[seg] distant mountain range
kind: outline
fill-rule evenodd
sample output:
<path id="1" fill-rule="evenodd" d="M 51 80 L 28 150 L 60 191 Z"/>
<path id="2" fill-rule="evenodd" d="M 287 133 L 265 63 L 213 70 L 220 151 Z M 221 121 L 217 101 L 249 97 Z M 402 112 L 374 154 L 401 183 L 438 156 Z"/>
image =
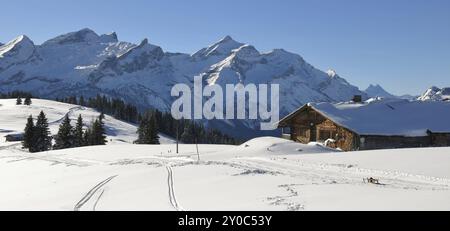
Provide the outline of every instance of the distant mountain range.
<path id="1" fill-rule="evenodd" d="M 165 111 L 169 111 L 174 98 L 170 96 L 171 87 L 177 83 L 184 83 L 192 86 L 194 76 L 202 76 L 204 83 L 221 85 L 242 83 L 247 84 L 275 83 L 280 84 L 280 116 L 286 115 L 305 103 L 322 101 L 329 102 L 348 101 L 355 95 L 362 95 L 364 99 L 371 95 L 392 96 L 379 86 L 371 86 L 365 92 L 352 85 L 332 70 L 324 72 L 307 63 L 301 56 L 281 49 L 276 49 L 266 52 L 261 52 L 251 45 L 238 42 L 227 36 L 219 41 L 192 54 L 166 52 L 160 46 L 150 44 L 146 38 L 139 44 L 120 41 L 116 33 L 99 35 L 90 29 L 81 30 L 58 36 L 38 45 L 23 34 L 0 47 L 0 91 L 5 92 L 16 90 L 28 91 L 40 97 L 49 99 L 81 95 L 88 97 L 100 94 L 125 100 L 133 103 L 141 109 L 154 108 Z M 255 132 L 258 128 L 259 122 L 234 120 L 232 121 L 205 121 L 206 125 L 218 128 L 231 135 L 246 138 L 265 134 Z"/>
<path id="2" fill-rule="evenodd" d="M 392 94 L 388 92 L 378 84 L 374 85 L 371 84 L 364 92 L 371 98 L 379 97 L 384 98 L 398 98 L 403 99 L 414 100 L 419 96 L 405 95 L 397 96 Z"/>
<path id="3" fill-rule="evenodd" d="M 450 103 L 450 87 L 443 88 L 439 88 L 434 86 L 432 86 L 424 92 L 421 96 L 417 98 L 417 100 L 426 101 L 449 101 Z"/>
<path id="4" fill-rule="evenodd" d="M 373 98 L 374 97 L 391 98 L 398 98 L 398 96 L 393 95 L 388 92 L 379 85 L 378 84 L 374 85 L 371 84 L 365 91 L 369 97 Z"/>
<path id="5" fill-rule="evenodd" d="M 435 86 L 433 86 L 427 89 L 422 95 L 418 96 L 404 95 L 400 96 L 396 96 L 392 94 L 391 94 L 385 90 L 379 85 L 370 85 L 365 91 L 370 98 L 380 97 L 383 98 L 399 98 L 411 100 L 428 101 L 450 101 L 450 87 L 439 88 Z"/>

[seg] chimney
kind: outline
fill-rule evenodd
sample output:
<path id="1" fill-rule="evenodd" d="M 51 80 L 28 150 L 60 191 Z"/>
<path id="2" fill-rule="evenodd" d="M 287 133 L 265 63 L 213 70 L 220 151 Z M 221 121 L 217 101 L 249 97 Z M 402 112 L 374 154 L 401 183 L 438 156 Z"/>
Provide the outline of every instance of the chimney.
<path id="1" fill-rule="evenodd" d="M 362 101 L 362 96 L 360 95 L 354 95 L 353 99 L 351 100 L 356 103 L 361 103 Z"/>

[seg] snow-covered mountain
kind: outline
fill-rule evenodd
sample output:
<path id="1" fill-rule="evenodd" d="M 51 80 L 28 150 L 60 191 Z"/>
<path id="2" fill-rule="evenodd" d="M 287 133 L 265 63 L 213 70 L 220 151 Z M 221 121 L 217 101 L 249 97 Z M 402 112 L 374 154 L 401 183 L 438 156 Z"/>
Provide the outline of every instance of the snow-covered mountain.
<path id="1" fill-rule="evenodd" d="M 280 118 L 306 103 L 312 101 L 324 101 L 328 102 L 347 101 L 357 94 L 366 97 L 367 95 L 332 71 L 324 72 L 307 63 L 301 56 L 278 48 L 268 52 L 261 52 L 251 45 L 238 42 L 227 36 L 219 41 L 192 54 L 174 53 L 165 52 L 161 47 L 150 44 L 146 38 L 139 44 L 135 44 L 119 41 L 116 33 L 100 35 L 89 29 L 82 30 L 62 35 L 37 45 L 24 34 L 0 47 L 0 91 L 6 92 L 16 90 L 28 91 L 43 98 L 59 98 L 72 95 L 94 96 L 98 93 L 132 102 L 141 108 L 153 107 L 162 110 L 169 110 L 174 98 L 170 96 L 171 87 L 177 83 L 185 83 L 192 86 L 194 76 L 203 76 L 205 83 L 222 85 L 240 83 L 247 84 L 276 83 L 280 84 Z M 250 121 L 210 121 L 210 125 L 215 126 L 233 135 L 255 136 L 258 123 Z"/>
<path id="2" fill-rule="evenodd" d="M 418 100 L 425 101 L 449 101 L 450 99 L 450 87 L 440 88 L 433 86 L 428 89 L 420 96 L 416 99 Z"/>
<path id="3" fill-rule="evenodd" d="M 393 95 L 388 92 L 378 84 L 374 85 L 370 84 L 368 88 L 365 91 L 369 97 L 373 98 L 377 97 L 388 98 L 398 98 L 398 96 Z"/>

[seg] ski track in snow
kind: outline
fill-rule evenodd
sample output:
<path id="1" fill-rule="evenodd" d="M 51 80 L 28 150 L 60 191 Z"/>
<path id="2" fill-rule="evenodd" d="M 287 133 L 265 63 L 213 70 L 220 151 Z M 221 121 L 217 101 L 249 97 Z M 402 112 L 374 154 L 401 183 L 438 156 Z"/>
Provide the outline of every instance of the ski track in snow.
<path id="1" fill-rule="evenodd" d="M 68 166 L 72 166 L 85 167 L 90 166 L 94 164 L 98 164 L 97 162 L 93 161 L 82 160 L 78 160 L 67 158 L 63 158 L 63 155 L 54 156 L 50 155 L 43 155 L 39 153 L 30 153 L 19 150 L 18 149 L 19 153 L 16 155 L 10 155 L 0 156 L 0 158 L 14 158 L 13 160 L 9 160 L 8 163 L 16 162 L 20 161 L 29 160 L 40 160 L 50 162 L 53 164 L 51 165 L 60 164 L 65 164 Z"/>
<path id="2" fill-rule="evenodd" d="M 15 158 L 7 163 L 28 160 L 39 160 L 48 161 L 56 164 L 63 163 L 83 167 L 99 164 L 118 165 L 144 164 L 159 167 L 165 167 L 167 171 L 168 198 L 171 205 L 176 211 L 185 211 L 176 198 L 174 184 L 173 167 L 181 167 L 191 165 L 222 165 L 241 170 L 243 172 L 232 175 L 237 177 L 247 175 L 283 175 L 302 180 L 302 183 L 294 182 L 287 184 L 280 183 L 279 188 L 286 190 L 287 194 L 268 197 L 264 201 L 272 205 L 281 206 L 286 210 L 305 210 L 304 202 L 300 202 L 299 197 L 303 186 L 339 184 L 358 185 L 366 185 L 361 179 L 370 176 L 380 179 L 380 185 L 368 185 L 368 186 L 410 190 L 450 190 L 450 179 L 408 173 L 403 171 L 371 169 L 348 164 L 338 164 L 302 161 L 301 159 L 289 159 L 274 156 L 264 157 L 241 157 L 224 160 L 213 160 L 197 161 L 186 158 L 180 159 L 180 156 L 172 156 L 164 157 L 154 156 L 132 159 L 121 159 L 113 161 L 102 161 L 74 160 L 61 155 L 43 155 L 27 153 L 17 148 L 21 143 L 5 146 L 1 146 L 0 150 L 11 150 L 7 155 L 0 155 L 0 158 Z M 87 192 L 74 207 L 74 211 L 80 211 L 91 200 L 92 210 L 96 210 L 97 206 L 105 191 L 105 185 L 119 175 L 113 175 L 100 182 Z M 10 153 L 17 153 L 15 156 Z"/>
<path id="3" fill-rule="evenodd" d="M 98 203 L 103 195 L 105 191 L 104 187 L 101 192 L 97 198 L 93 206 L 93 211 L 95 211 Z"/>
<path id="4" fill-rule="evenodd" d="M 308 183 L 286 185 L 286 184 L 279 185 L 280 188 L 284 188 L 288 192 L 288 196 L 268 197 L 267 200 L 270 204 L 281 205 L 285 205 L 287 210 L 303 210 L 304 206 L 295 202 L 289 202 L 289 199 L 297 196 L 299 192 L 295 191 L 306 185 L 326 185 L 337 184 L 360 185 L 366 185 L 361 179 L 371 176 L 379 178 L 382 184 L 372 186 L 397 189 L 414 190 L 450 190 L 450 180 L 445 178 L 441 178 L 407 173 L 400 171 L 377 170 L 357 167 L 352 165 L 304 162 L 299 160 L 286 160 L 282 158 L 274 157 L 268 158 L 236 158 L 228 160 L 211 160 L 207 161 L 179 160 L 171 163 L 171 168 L 156 158 L 143 158 L 137 163 L 154 164 L 161 166 L 166 165 L 168 173 L 169 198 L 172 205 L 177 210 L 180 208 L 176 200 L 173 189 L 173 172 L 172 167 L 180 167 L 191 165 L 223 165 L 242 170 L 242 172 L 232 176 L 251 175 L 282 175 L 289 176 L 293 178 L 306 180 Z M 165 158 L 166 161 L 171 158 Z"/>
<path id="5" fill-rule="evenodd" d="M 0 151 L 3 150 L 9 150 L 14 147 L 17 147 L 21 145 L 21 143 L 17 143 L 15 144 L 3 146 L 0 146 Z"/>
<path id="6" fill-rule="evenodd" d="M 169 200 L 174 209 L 178 211 L 184 211 L 184 210 L 178 203 L 177 199 L 175 195 L 174 189 L 173 170 L 171 166 L 169 165 L 165 165 L 166 168 L 168 173 L 168 177 L 167 180 L 168 186 Z"/>
<path id="7" fill-rule="evenodd" d="M 232 176 L 246 175 L 250 174 L 257 175 L 263 174 L 276 175 L 284 175 L 299 179 L 306 180 L 308 183 L 296 184 L 282 184 L 277 186 L 287 191 L 287 195 L 283 196 L 267 197 L 266 202 L 273 205 L 282 206 L 289 211 L 296 211 L 305 209 L 305 205 L 298 203 L 298 196 L 302 186 L 313 185 L 328 185 L 337 184 L 360 185 L 368 185 L 361 180 L 365 177 L 370 176 L 380 178 L 381 185 L 370 185 L 376 187 L 381 187 L 408 190 L 450 190 L 450 183 L 449 179 L 418 175 L 397 171 L 374 170 L 372 169 L 358 168 L 354 166 L 335 165 L 322 163 L 318 164 L 314 163 L 308 163 L 272 157 L 273 158 L 237 158 L 226 161 L 188 161 L 180 163 L 174 165 L 174 167 L 180 167 L 190 165 L 224 165 L 243 170 L 240 174 L 236 174 Z"/>
<path id="8" fill-rule="evenodd" d="M 113 175 L 115 176 L 111 176 L 104 180 L 99 183 L 86 193 L 83 197 L 74 207 L 74 211 L 79 211 L 83 206 L 85 204 L 90 200 L 92 196 L 94 196 L 99 189 L 100 189 L 113 179 L 119 175 Z M 95 210 L 95 208 L 104 191 L 104 188 L 99 196 L 98 196 L 96 201 L 93 207 L 93 210 Z"/>
<path id="9" fill-rule="evenodd" d="M 59 124 L 63 121 L 66 116 L 67 116 L 71 117 L 70 116 L 74 111 L 83 110 L 86 108 L 82 106 L 77 106 L 70 108 L 66 114 L 59 119 L 48 123 L 50 125 L 55 124 Z"/>

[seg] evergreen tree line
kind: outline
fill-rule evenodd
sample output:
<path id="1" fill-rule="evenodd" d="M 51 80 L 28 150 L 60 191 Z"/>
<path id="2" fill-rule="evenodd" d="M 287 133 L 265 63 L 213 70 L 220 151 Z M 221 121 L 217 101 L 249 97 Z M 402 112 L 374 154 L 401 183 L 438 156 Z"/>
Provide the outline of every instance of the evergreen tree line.
<path id="1" fill-rule="evenodd" d="M 92 98 L 88 98 L 86 99 L 82 96 L 78 97 L 74 96 L 67 97 L 62 99 L 56 98 L 56 101 L 73 104 L 84 106 L 88 107 L 93 108 L 101 112 L 112 116 L 117 119 L 123 120 L 129 122 L 135 123 L 139 122 L 138 120 L 139 114 L 137 109 L 134 105 L 126 103 L 120 99 L 110 99 L 105 96 L 100 96 L 102 95 L 97 94 L 97 96 Z"/>
<path id="2" fill-rule="evenodd" d="M 32 97 L 34 96 L 30 93 L 21 91 L 11 91 L 13 92 L 1 93 L 0 91 L 0 99 L 7 99 L 22 98 L 35 98 L 37 97 Z"/>
<path id="3" fill-rule="evenodd" d="M 174 119 L 170 113 L 164 112 L 154 109 L 141 113 L 138 111 L 136 106 L 126 103 L 120 99 L 110 99 L 105 96 L 98 95 L 96 97 L 86 99 L 82 96 L 79 97 L 73 96 L 61 99 L 57 99 L 57 101 L 84 106 L 90 107 L 112 116 L 117 119 L 139 124 L 138 132 L 138 138 L 134 143 L 143 144 L 159 144 L 159 138 L 155 138 L 159 132 L 161 132 L 174 138 L 178 136 L 181 142 L 189 144 L 195 143 L 206 144 L 237 144 L 240 142 L 216 129 L 205 128 L 203 124 L 189 120 L 182 120 L 178 121 Z"/>
<path id="4" fill-rule="evenodd" d="M 215 144 L 238 144 L 241 142 L 225 134 L 216 129 L 206 128 L 200 123 L 190 120 L 174 120 L 170 113 L 157 110 L 150 110 L 140 114 L 137 107 L 131 104 L 127 103 L 120 99 L 115 98 L 111 99 L 97 93 L 96 97 L 91 97 L 86 99 L 82 96 L 78 97 L 74 96 L 63 98 L 56 98 L 56 101 L 79 105 L 93 108 L 103 113 L 118 119 L 133 123 L 139 123 L 138 138 L 135 143 L 159 143 L 159 137 L 157 140 L 154 134 L 161 132 L 176 139 L 177 135 L 181 142 L 186 143 Z M 25 102 L 29 97 L 31 105 L 31 98 L 35 98 L 29 92 L 16 91 L 4 94 L 0 93 L 0 98 L 25 98 Z M 85 141 L 84 145 L 90 145 L 97 142 L 91 140 L 90 142 Z M 91 127 L 100 126 L 94 122 Z M 88 130 L 84 132 L 92 132 Z"/>
<path id="5" fill-rule="evenodd" d="M 159 144 L 159 138 L 158 133 L 161 132 L 174 138 L 178 137 L 179 141 L 188 144 L 192 144 L 196 143 L 203 144 L 238 144 L 238 141 L 231 137 L 226 135 L 215 129 L 206 128 L 200 123 L 190 120 L 175 120 L 170 113 L 164 112 L 164 113 L 157 110 L 150 110 L 139 116 L 138 139 L 134 143 L 143 144 Z"/>
<path id="6" fill-rule="evenodd" d="M 31 93 L 20 91 L 11 91 L 13 92 L 3 93 L 0 92 L 0 99 L 7 99 L 16 98 L 16 105 L 23 105 L 21 104 L 27 105 L 31 105 L 32 101 L 31 100 L 33 97 Z M 23 101 L 22 98 L 25 98 Z"/>
<path id="7" fill-rule="evenodd" d="M 26 126 L 24 130 L 24 138 L 22 144 L 23 148 L 27 149 L 31 152 L 40 152 L 52 149 L 61 149 L 77 147 L 93 145 L 103 145 L 107 143 L 103 121 L 105 115 L 102 114 L 94 121 L 88 129 L 84 130 L 83 127 L 83 120 L 80 114 L 77 120 L 76 125 L 72 127 L 70 119 L 67 114 L 59 127 L 58 133 L 55 138 L 55 143 L 52 147 L 52 141 L 53 137 L 50 135 L 47 118 L 42 110 L 37 118 L 35 125 L 32 115 L 28 117 Z"/>
<path id="8" fill-rule="evenodd" d="M 60 125 L 58 132 L 55 138 L 55 143 L 53 147 L 54 150 L 61 149 L 72 148 L 77 147 L 97 145 L 105 145 L 107 141 L 106 138 L 103 119 L 105 118 L 103 112 L 97 119 L 93 121 L 90 127 L 85 130 L 83 128 L 83 119 L 80 114 L 74 127 L 71 125 L 71 121 L 67 114 L 65 117 Z"/>
<path id="9" fill-rule="evenodd" d="M 239 141 L 230 136 L 224 134 L 217 129 L 207 128 L 202 124 L 193 120 L 175 120 L 169 112 L 161 112 L 157 110 L 154 110 L 150 113 L 154 114 L 159 131 L 174 138 L 178 137 L 181 142 L 188 144 L 198 143 L 201 144 L 238 144 Z"/>

